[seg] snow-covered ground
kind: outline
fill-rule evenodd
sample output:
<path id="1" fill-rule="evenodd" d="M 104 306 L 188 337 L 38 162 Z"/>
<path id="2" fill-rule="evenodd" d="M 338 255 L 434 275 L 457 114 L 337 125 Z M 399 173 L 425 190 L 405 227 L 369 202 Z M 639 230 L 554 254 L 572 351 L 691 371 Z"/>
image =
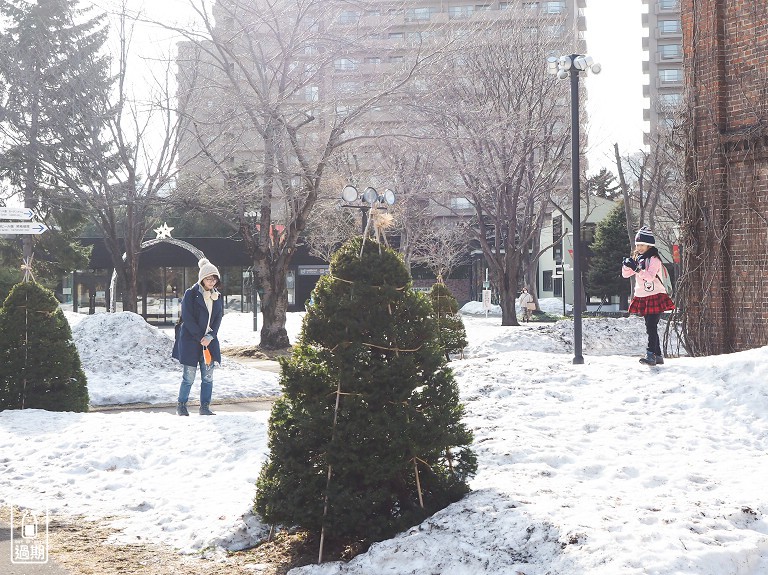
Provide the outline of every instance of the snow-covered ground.
<path id="1" fill-rule="evenodd" d="M 452 361 L 480 461 L 469 496 L 392 540 L 381 542 L 348 564 L 333 563 L 292 570 L 291 575 L 355 574 L 548 575 L 765 575 L 768 569 L 768 348 L 709 358 L 669 358 L 664 366 L 649 368 L 636 362 L 645 345 L 642 319 L 583 319 L 584 365 L 572 364 L 572 322 L 501 327 L 499 316 L 464 312 L 469 342 L 464 359 Z M 221 413 L 217 416 L 180 418 L 167 413 L 76 414 L 31 410 L 0 412 L 0 502 L 109 520 L 120 529 L 119 541 L 165 543 L 189 552 L 211 547 L 240 549 L 262 538 L 266 529 L 250 513 L 256 476 L 266 455 L 267 413 Z M 171 350 L 167 333 L 131 318 L 69 317 L 81 352 L 93 403 L 174 401 L 181 370 L 165 354 Z M 214 399 L 278 393 L 276 376 L 227 361 L 215 374 Z M 256 343 L 250 314 L 228 313 L 220 334 L 226 345 Z M 289 333 L 294 341 L 303 314 L 290 314 Z"/>

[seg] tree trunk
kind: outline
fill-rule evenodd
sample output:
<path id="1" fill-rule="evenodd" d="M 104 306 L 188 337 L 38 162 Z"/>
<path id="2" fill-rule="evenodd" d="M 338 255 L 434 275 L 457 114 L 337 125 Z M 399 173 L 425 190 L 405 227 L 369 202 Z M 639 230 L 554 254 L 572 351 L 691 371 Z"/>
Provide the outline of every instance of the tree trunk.
<path id="1" fill-rule="evenodd" d="M 502 326 L 519 326 L 516 315 L 516 290 L 513 286 L 509 285 L 501 289 L 499 294 L 500 298 L 500 304 L 502 308 Z"/>
<path id="2" fill-rule="evenodd" d="M 260 347 L 268 350 L 283 349 L 289 347 L 290 343 L 285 326 L 288 302 L 287 297 L 287 287 L 286 280 L 288 268 L 288 262 L 280 258 L 269 271 L 268 262 L 255 262 L 254 265 L 257 270 L 263 292 L 261 307 L 263 323 L 260 335 Z"/>
<path id="3" fill-rule="evenodd" d="M 513 274 L 508 268 L 506 273 L 500 274 L 501 276 L 497 285 L 499 285 L 499 291 L 500 305 L 502 309 L 502 326 L 519 326 L 516 315 L 516 306 L 517 284 L 516 280 L 517 274 L 517 267 L 515 267 Z"/>

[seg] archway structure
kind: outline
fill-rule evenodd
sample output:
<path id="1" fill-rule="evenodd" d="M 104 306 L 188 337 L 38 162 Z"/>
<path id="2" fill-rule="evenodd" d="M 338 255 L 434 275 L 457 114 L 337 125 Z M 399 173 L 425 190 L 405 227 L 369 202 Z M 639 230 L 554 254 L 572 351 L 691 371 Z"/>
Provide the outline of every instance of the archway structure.
<path id="1" fill-rule="evenodd" d="M 185 241 L 176 239 L 171 237 L 163 237 L 145 241 L 140 245 L 141 250 L 163 242 L 171 244 L 184 249 L 193 254 L 199 260 L 206 256 L 202 251 L 193 245 Z M 115 294 L 117 279 L 117 273 L 115 268 L 112 275 L 110 285 L 110 312 L 116 312 L 116 299 Z M 126 261 L 127 254 L 124 253 L 122 257 L 123 261 Z"/>

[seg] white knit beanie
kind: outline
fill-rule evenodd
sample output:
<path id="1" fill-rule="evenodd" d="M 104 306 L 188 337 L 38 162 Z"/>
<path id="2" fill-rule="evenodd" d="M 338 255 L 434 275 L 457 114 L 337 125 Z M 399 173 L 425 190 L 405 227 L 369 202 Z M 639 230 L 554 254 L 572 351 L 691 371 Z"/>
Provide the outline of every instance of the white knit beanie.
<path id="1" fill-rule="evenodd" d="M 209 262 L 209 260 L 205 258 L 201 258 L 198 263 L 199 269 L 198 280 L 199 284 L 205 278 L 209 276 L 214 275 L 220 279 L 220 275 L 219 271 L 216 266 Z"/>

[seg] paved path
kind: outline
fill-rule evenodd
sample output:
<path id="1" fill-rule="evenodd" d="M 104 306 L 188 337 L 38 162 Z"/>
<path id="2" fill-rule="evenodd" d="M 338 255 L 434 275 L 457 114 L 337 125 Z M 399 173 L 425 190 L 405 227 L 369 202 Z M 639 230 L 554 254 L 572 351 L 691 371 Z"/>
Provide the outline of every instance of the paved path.
<path id="1" fill-rule="evenodd" d="M 226 400 L 216 400 L 214 391 L 214 399 L 210 407 L 214 413 L 221 412 L 243 412 L 266 411 L 271 410 L 272 404 L 275 400 L 275 396 L 232 399 Z M 142 403 L 124 404 L 112 406 L 93 406 L 89 407 L 89 412 L 118 413 L 130 411 L 158 412 L 175 413 L 177 403 L 150 404 Z M 236 361 L 262 370 L 277 373 L 281 372 L 278 361 L 246 358 L 236 358 Z M 190 401 L 188 407 L 191 416 L 199 416 L 197 412 L 200 402 Z M 0 575 L 6 574 L 0 570 Z"/>
<path id="2" fill-rule="evenodd" d="M 225 412 L 243 412 L 266 411 L 270 410 L 276 398 L 271 396 L 216 401 L 212 401 L 211 408 L 214 413 Z M 114 406 L 91 406 L 88 412 L 113 413 L 120 413 L 132 411 L 175 413 L 177 403 L 153 404 L 125 404 Z M 190 401 L 187 406 L 191 416 L 199 416 L 197 412 L 200 403 Z M 0 575 L 5 575 L 1 570 Z"/>

